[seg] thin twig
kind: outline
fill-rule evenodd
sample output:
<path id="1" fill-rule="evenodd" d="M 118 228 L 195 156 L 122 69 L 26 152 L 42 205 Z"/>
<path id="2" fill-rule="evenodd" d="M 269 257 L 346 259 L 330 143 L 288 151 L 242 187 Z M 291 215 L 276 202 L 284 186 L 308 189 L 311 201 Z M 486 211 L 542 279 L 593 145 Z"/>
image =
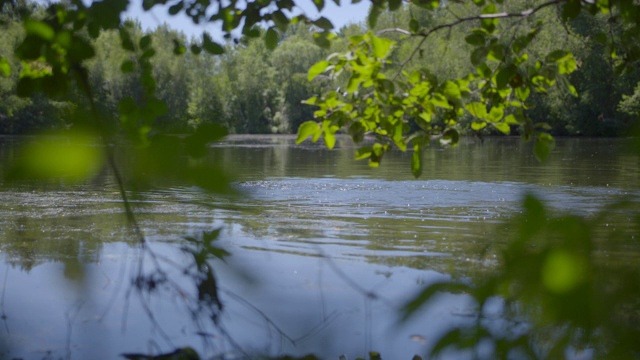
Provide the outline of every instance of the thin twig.
<path id="1" fill-rule="evenodd" d="M 7 334 L 10 334 L 9 328 L 7 322 L 7 318 L 8 318 L 5 311 L 5 295 L 8 276 L 9 270 L 9 265 L 7 262 L 6 266 L 7 270 L 6 270 L 3 283 L 2 294 L 0 300 L 0 307 L 1 313 L 0 318 L 3 320 Z"/>
<path id="2" fill-rule="evenodd" d="M 254 311 L 262 317 L 271 327 L 277 331 L 280 336 L 288 341 L 293 345 L 295 345 L 297 341 L 288 335 L 272 320 L 261 310 L 251 303 L 240 296 L 229 290 L 223 289 L 219 289 L 219 291 L 224 292 L 228 296 L 234 299 L 240 303 L 243 304 L 250 309 Z"/>

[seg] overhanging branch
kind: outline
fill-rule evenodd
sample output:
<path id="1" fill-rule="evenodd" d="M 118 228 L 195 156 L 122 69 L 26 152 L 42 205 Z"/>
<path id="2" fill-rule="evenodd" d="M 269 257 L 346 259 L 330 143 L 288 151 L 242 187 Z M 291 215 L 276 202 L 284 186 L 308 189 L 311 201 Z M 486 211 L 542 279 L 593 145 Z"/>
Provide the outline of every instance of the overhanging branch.
<path id="1" fill-rule="evenodd" d="M 421 40 L 411 53 L 408 58 L 401 63 L 397 72 L 392 79 L 396 79 L 406 65 L 418 52 L 428 37 L 437 32 L 444 29 L 450 29 L 466 22 L 490 19 L 521 18 L 526 18 L 536 13 L 545 8 L 566 2 L 568 0 L 553 0 L 541 4 L 533 8 L 518 12 L 510 13 L 506 12 L 487 14 L 482 14 L 473 16 L 458 18 L 457 20 L 450 23 L 439 25 L 422 32 L 413 33 L 403 29 L 397 28 L 393 28 L 380 30 L 377 34 L 380 35 L 385 33 L 396 32 L 413 37 L 421 37 Z"/>

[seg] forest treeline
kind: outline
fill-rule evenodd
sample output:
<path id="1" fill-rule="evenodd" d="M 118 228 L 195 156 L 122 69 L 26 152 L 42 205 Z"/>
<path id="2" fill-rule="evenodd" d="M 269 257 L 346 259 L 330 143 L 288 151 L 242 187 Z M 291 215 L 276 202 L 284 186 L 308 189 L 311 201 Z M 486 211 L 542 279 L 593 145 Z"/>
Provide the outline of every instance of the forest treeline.
<path id="1" fill-rule="evenodd" d="M 156 87 L 156 96 L 166 103 L 166 112 L 157 119 L 153 129 L 176 133 L 189 132 L 203 124 L 217 124 L 225 127 L 232 133 L 295 133 L 301 123 L 312 119 L 315 108 L 302 102 L 324 91 L 346 88 L 346 78 L 319 76 L 310 82 L 306 73 L 312 65 L 333 53 L 348 51 L 349 38 L 371 30 L 398 41 L 391 58 L 390 77 L 402 63 L 402 70 L 409 73 L 428 64 L 433 76 L 453 76 L 473 70 L 473 39 L 464 38 L 465 24 L 433 35 L 408 64 L 403 64 L 415 49 L 419 40 L 397 31 L 389 31 L 411 22 L 413 26 L 432 27 L 453 21 L 467 14 L 448 11 L 426 11 L 410 5 L 406 5 L 397 11 L 381 14 L 374 29 L 369 29 L 365 23 L 348 25 L 337 31 L 330 48 L 318 47 L 312 35 L 317 29 L 307 24 L 291 24 L 281 29 L 278 46 L 270 51 L 262 37 L 237 39 L 226 43 L 224 48 L 203 50 L 202 39 L 191 39 L 165 24 L 152 31 L 144 31 L 138 22 L 125 21 L 134 47 L 127 50 L 121 44 L 122 39 L 118 31 L 105 31 L 92 42 L 96 53 L 87 64 L 93 98 L 104 121 L 115 129 L 119 129 L 119 118 L 128 101 L 139 102 L 144 98 L 144 82 L 149 80 L 135 64 L 144 51 L 149 56 Z M 577 60 L 579 69 L 570 78 L 578 93 L 578 98 L 562 87 L 554 87 L 545 94 L 530 94 L 528 116 L 535 121 L 548 123 L 553 135 L 613 136 L 626 134 L 640 116 L 640 68 L 617 70 L 615 54 L 610 54 L 597 34 L 616 30 L 606 17 L 579 16 L 568 24 L 563 23 L 557 10 L 551 9 L 535 19 L 546 22 L 529 47 L 533 53 L 544 54 L 559 47 L 570 50 Z M 5 3 L 0 18 L 0 92 L 0 134 L 21 134 L 61 127 L 72 127 L 89 104 L 83 91 L 76 88 L 57 99 L 36 95 L 21 97 L 17 86 L 21 73 L 43 71 L 37 64 L 20 63 L 12 54 L 24 37 L 23 17 L 28 14 L 33 17 L 44 16 L 43 6 L 23 0 L 15 5 Z M 458 124 L 461 132 L 470 132 L 471 119 L 463 119 Z M 526 21 L 517 26 L 528 26 Z"/>

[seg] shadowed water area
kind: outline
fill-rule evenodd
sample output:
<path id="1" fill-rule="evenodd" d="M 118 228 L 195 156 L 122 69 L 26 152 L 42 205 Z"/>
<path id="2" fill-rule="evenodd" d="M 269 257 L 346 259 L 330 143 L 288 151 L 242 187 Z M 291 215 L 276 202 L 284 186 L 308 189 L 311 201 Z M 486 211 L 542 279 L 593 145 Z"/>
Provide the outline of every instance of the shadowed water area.
<path id="1" fill-rule="evenodd" d="M 534 159 L 530 144 L 508 138 L 466 139 L 459 147 L 446 149 L 435 146 L 424 151 L 423 176 L 415 181 L 410 172 L 410 155 L 392 151 L 377 170 L 354 160 L 355 147 L 344 137 L 332 152 L 316 144 L 297 145 L 290 136 L 233 136 L 211 146 L 205 161 L 220 164 L 233 178 L 231 194 L 214 194 L 167 179 L 129 193 L 139 225 L 149 241 L 142 248 L 124 215 L 123 202 L 108 168 L 87 183 L 70 185 L 63 181 L 3 183 L 0 194 L 0 313 L 0 358 L 47 359 L 113 359 L 125 352 L 157 353 L 188 345 L 197 349 L 207 358 L 234 359 L 257 353 L 274 355 L 314 353 L 323 358 L 336 359 L 343 353 L 352 359 L 374 349 L 389 359 L 408 359 L 423 352 L 446 325 L 469 321 L 472 310 L 464 295 L 441 295 L 436 304 L 400 325 L 400 307 L 427 284 L 451 277 L 473 280 L 492 267 L 510 229 L 505 220 L 519 212 L 522 195 L 533 192 L 555 210 L 587 215 L 618 199 L 639 196 L 640 161 L 624 139 L 559 139 L 550 161 L 541 165 Z M 190 260 L 183 250 L 187 237 L 197 238 L 214 229 L 221 229 L 216 245 L 232 255 L 212 262 L 224 308 L 213 322 L 194 313 L 188 300 L 196 290 L 179 266 Z M 172 281 L 158 285 L 151 294 L 136 292 L 132 285 L 134 277 L 156 271 L 159 265 Z M 638 248 L 632 238 L 603 255 L 624 263 L 637 263 Z M 6 138 L 1 141 L 0 155 L 6 162 L 13 158 L 20 139 Z M 629 226 L 631 221 L 623 212 L 598 232 Z M 496 327 L 504 320 L 494 318 Z"/>

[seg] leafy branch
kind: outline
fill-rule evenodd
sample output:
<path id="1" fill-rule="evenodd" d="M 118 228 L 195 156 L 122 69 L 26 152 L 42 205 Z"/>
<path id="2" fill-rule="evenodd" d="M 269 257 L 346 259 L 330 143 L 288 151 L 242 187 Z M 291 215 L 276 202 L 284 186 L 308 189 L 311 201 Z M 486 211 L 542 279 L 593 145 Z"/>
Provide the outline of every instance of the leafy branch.
<path id="1" fill-rule="evenodd" d="M 397 78 L 401 73 L 403 68 L 414 58 L 429 36 L 441 30 L 453 28 L 467 22 L 487 20 L 511 18 L 526 18 L 531 16 L 541 10 L 550 6 L 558 5 L 569 0 L 554 0 L 539 5 L 533 8 L 518 12 L 510 13 L 505 12 L 497 13 L 488 13 L 465 17 L 461 17 L 455 16 L 459 19 L 453 22 L 436 26 L 425 31 L 408 31 L 400 28 L 384 29 L 377 32 L 378 35 L 382 35 L 390 32 L 396 32 L 413 37 L 420 37 L 422 39 L 408 57 L 401 63 L 397 72 L 393 77 L 393 79 Z"/>

